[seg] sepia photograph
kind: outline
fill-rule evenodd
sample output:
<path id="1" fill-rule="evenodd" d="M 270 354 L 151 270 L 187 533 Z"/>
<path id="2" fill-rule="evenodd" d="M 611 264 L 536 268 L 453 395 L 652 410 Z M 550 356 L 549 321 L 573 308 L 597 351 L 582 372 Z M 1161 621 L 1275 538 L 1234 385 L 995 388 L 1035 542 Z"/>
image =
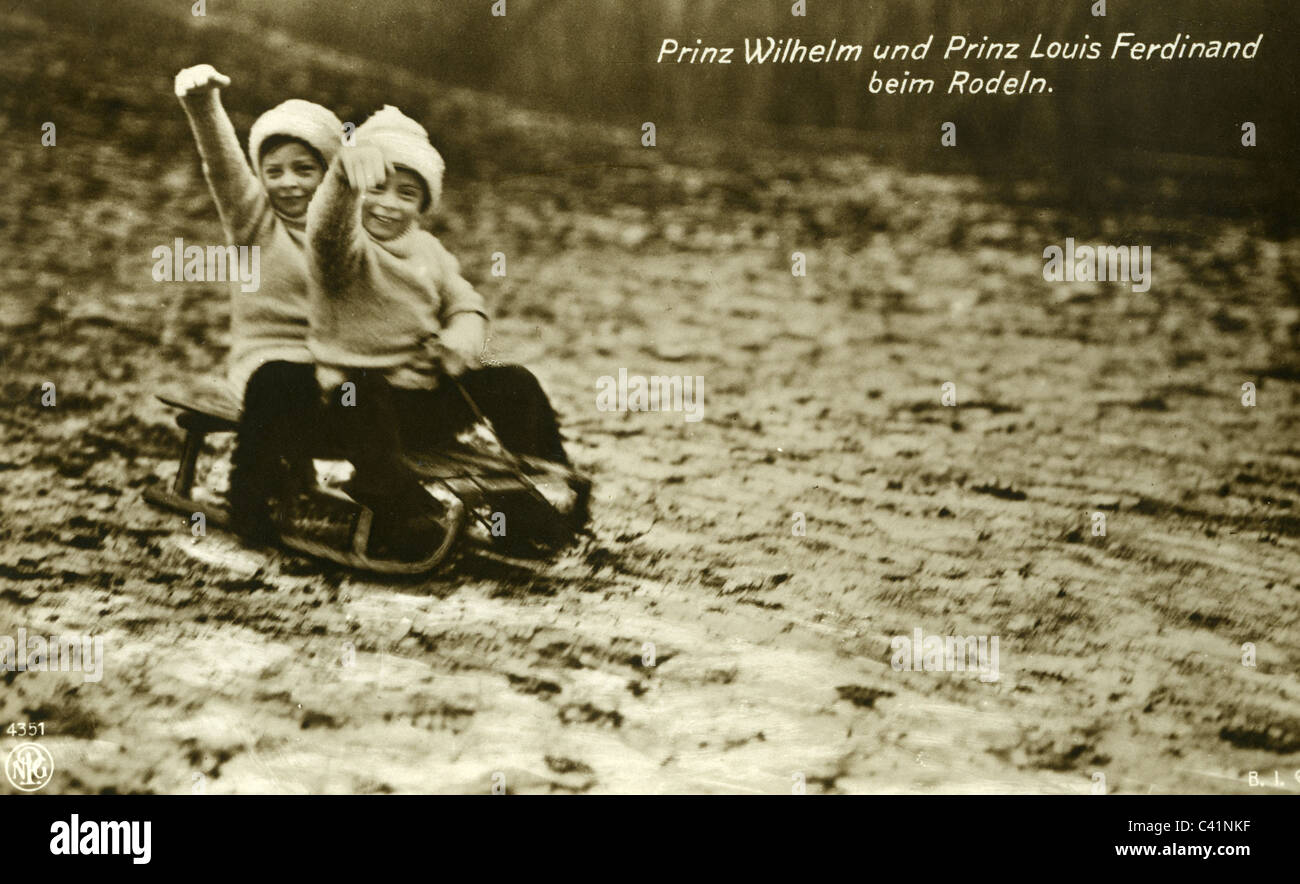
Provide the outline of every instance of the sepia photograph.
<path id="1" fill-rule="evenodd" d="M 82 798 L 40 822 L 40 855 L 119 853 L 149 863 L 149 824 L 110 831 L 88 796 L 912 796 L 1276 796 L 1300 794 L 1300 258 L 1296 9 L 1291 0 L 641 0 L 6 0 L 0 4 L 0 160 L 10 192 L 0 211 L 0 793 Z M 1250 855 L 1238 811 L 1128 821 L 1091 847 L 1099 857 L 1170 847 Z M 131 818 L 159 823 L 173 805 L 155 804 Z"/>

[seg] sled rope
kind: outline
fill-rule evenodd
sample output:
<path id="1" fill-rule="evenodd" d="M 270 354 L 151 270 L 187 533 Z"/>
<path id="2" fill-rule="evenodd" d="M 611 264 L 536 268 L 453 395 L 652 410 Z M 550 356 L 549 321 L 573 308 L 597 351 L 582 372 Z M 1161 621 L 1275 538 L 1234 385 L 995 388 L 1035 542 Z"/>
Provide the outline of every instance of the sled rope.
<path id="1" fill-rule="evenodd" d="M 540 504 L 555 517 L 556 521 L 550 528 L 550 533 L 560 540 L 564 517 L 548 499 L 540 493 L 524 473 L 522 461 L 502 443 L 493 426 L 480 409 L 458 378 L 450 375 L 445 375 L 459 393 L 474 416 L 476 421 L 486 427 L 500 450 L 501 458 L 516 480 L 520 483 L 528 495 L 536 502 Z"/>

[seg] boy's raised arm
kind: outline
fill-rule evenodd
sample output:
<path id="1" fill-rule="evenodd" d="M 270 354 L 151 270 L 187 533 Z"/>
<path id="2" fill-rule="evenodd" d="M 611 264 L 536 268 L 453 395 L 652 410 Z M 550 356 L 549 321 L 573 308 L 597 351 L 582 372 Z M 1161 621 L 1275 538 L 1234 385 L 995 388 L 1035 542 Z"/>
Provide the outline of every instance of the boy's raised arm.
<path id="1" fill-rule="evenodd" d="M 250 168 L 232 124 L 221 103 L 219 89 L 230 84 L 230 80 L 210 65 L 200 65 L 180 71 L 175 80 L 175 91 L 187 115 L 203 163 L 204 173 L 216 201 L 221 219 L 229 234 L 239 243 L 249 236 L 248 224 L 264 196 L 260 183 Z"/>
<path id="2" fill-rule="evenodd" d="M 360 225 L 360 197 L 365 190 L 359 186 L 366 178 L 359 169 L 349 167 L 355 165 L 354 152 L 366 149 L 345 147 L 331 164 L 308 209 L 307 220 L 307 236 L 311 262 L 311 271 L 324 291 L 331 293 L 345 291 L 355 279 L 365 252 L 364 243 L 365 234 Z"/>

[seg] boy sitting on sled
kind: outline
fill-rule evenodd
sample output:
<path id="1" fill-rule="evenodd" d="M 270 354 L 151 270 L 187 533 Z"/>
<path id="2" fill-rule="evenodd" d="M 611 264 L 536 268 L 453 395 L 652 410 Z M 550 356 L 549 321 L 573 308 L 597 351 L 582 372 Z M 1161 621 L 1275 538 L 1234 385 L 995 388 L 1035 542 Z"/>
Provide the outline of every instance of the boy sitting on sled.
<path id="1" fill-rule="evenodd" d="M 259 248 L 262 271 L 260 288 L 246 292 L 237 282 L 231 286 L 231 348 L 227 376 L 236 399 L 242 399 L 242 418 L 233 456 L 228 498 L 233 526 L 248 539 L 263 543 L 275 537 L 267 498 L 291 496 L 298 487 L 315 481 L 305 444 L 318 398 L 312 355 L 308 347 L 308 289 L 305 244 L 307 207 L 342 141 L 343 125 L 336 115 L 321 105 L 293 98 L 259 116 L 248 135 L 251 168 L 220 98 L 220 89 L 229 86 L 232 80 L 205 63 L 182 70 L 175 78 L 174 90 L 187 115 L 228 243 Z"/>
<path id="2" fill-rule="evenodd" d="M 481 366 L 488 321 L 484 300 L 461 275 L 458 260 L 418 224 L 439 206 L 444 164 L 421 125 L 388 105 L 355 130 L 355 146 L 344 146 L 330 167 L 309 210 L 307 224 L 310 273 L 310 347 L 331 412 L 331 423 L 356 471 L 348 493 L 375 512 L 370 554 L 382 558 L 415 559 L 440 540 L 441 530 L 418 478 L 401 456 L 405 449 L 450 443 L 476 420 L 469 397 L 492 423 L 502 444 L 512 452 L 567 464 L 554 411 L 535 377 L 521 366 Z"/>

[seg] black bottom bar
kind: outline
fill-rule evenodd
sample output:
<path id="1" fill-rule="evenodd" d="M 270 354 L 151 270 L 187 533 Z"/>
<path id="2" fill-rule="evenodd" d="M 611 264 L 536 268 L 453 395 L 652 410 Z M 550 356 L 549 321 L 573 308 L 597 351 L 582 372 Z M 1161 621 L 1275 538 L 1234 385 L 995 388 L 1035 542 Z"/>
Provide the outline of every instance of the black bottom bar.
<path id="1" fill-rule="evenodd" d="M 1285 860 L 1293 850 L 1295 804 L 1282 796 L 1115 796 L 1016 798 L 990 797 L 548 797 L 503 796 L 459 797 L 387 796 L 332 797 L 116 796 L 10 796 L 6 802 L 6 869 L 15 871 L 29 864 L 54 869 L 69 864 L 130 869 L 266 870 L 321 871 L 336 875 L 343 868 L 379 870 L 395 860 L 435 874 L 452 863 L 482 864 L 496 873 L 516 864 L 537 874 L 543 866 L 572 871 L 650 866 L 667 870 L 722 863 L 733 871 L 777 861 L 824 871 L 847 862 L 869 875 L 901 863 L 922 863 L 924 870 L 1014 868 L 1019 861 L 1047 861 L 1049 869 L 1169 863 L 1171 870 L 1205 862 L 1224 872 L 1252 862 Z M 104 827 L 102 823 L 148 821 L 148 863 L 142 863 L 145 827 Z M 116 837 L 118 854 L 86 856 L 88 848 L 112 849 Z M 73 822 L 78 830 L 77 855 L 70 853 Z"/>

